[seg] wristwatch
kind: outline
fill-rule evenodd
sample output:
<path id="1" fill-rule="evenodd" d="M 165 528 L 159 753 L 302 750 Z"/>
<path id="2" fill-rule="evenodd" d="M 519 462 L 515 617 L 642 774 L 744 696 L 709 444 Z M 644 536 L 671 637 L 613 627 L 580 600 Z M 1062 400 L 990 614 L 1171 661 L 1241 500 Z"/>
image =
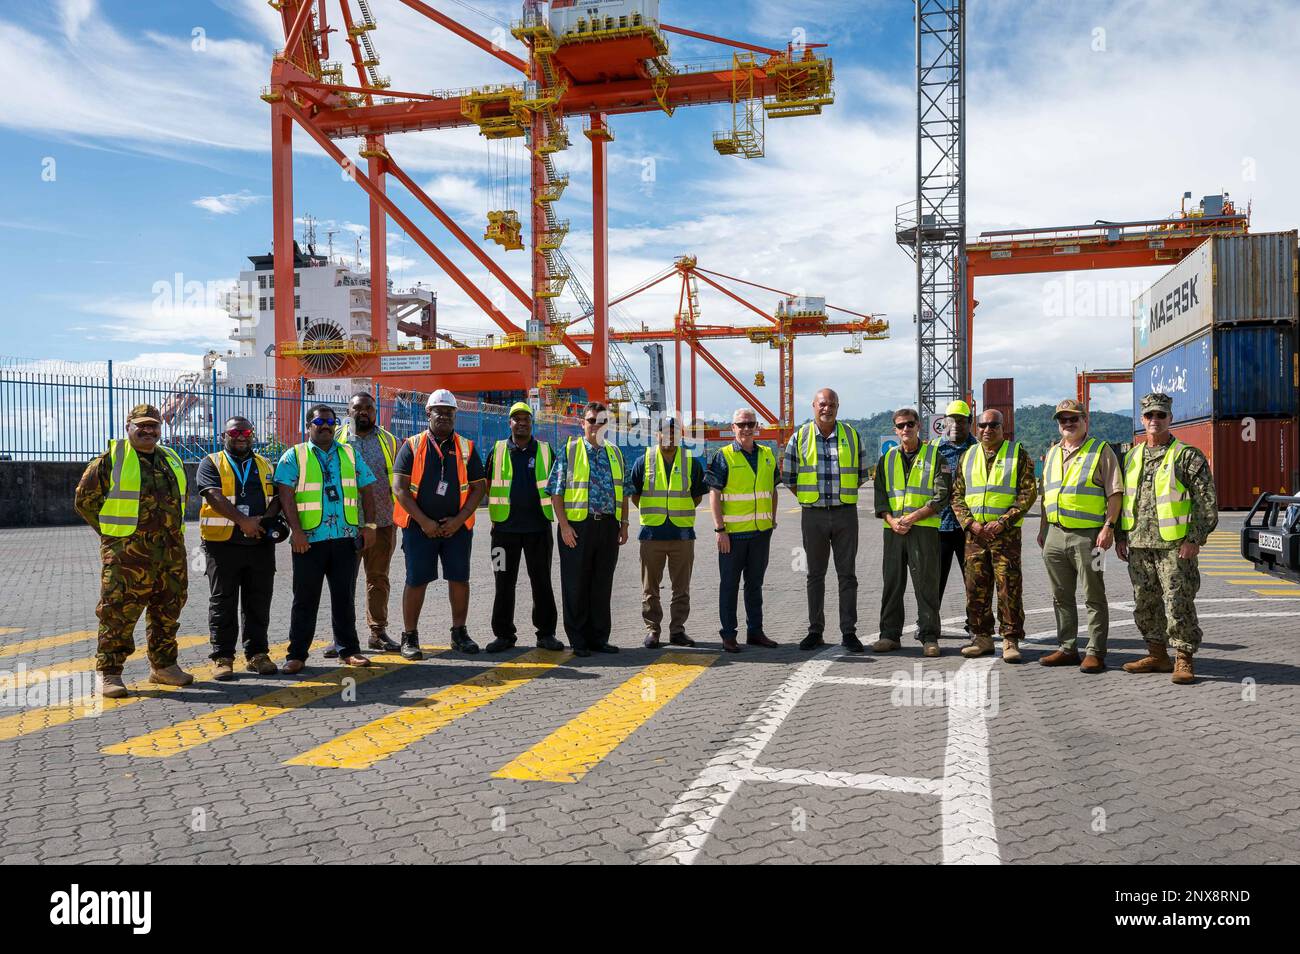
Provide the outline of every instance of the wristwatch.
<path id="1" fill-rule="evenodd" d="M 1108 521 L 1110 520 L 1104 522 L 1103 527 L 1109 529 L 1115 529 L 1115 525 L 1114 521 Z"/>
<path id="2" fill-rule="evenodd" d="M 727 532 L 725 527 L 714 527 L 715 533 L 723 533 Z"/>

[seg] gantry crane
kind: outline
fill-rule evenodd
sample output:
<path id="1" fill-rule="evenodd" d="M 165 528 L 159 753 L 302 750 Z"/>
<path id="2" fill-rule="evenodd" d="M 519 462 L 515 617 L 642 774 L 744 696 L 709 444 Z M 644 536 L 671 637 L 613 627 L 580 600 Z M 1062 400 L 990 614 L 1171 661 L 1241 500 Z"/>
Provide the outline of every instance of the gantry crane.
<path id="1" fill-rule="evenodd" d="M 276 53 L 263 97 L 271 107 L 274 228 L 274 280 L 281 288 L 293 285 L 293 258 L 282 252 L 293 247 L 293 129 L 298 126 L 364 190 L 370 201 L 370 281 L 375 289 L 387 286 L 386 229 L 389 220 L 401 228 L 504 334 L 487 349 L 427 348 L 400 353 L 388 339 L 385 295 L 372 294 L 371 341 L 334 343 L 347 362 L 339 373 L 369 376 L 388 386 L 420 390 L 436 383 L 461 391 L 538 389 L 542 403 L 559 403 L 557 391 L 584 389 L 591 398 L 605 398 L 609 389 L 607 149 L 614 136 L 610 115 L 731 103 L 733 127 L 713 138 L 720 154 L 758 157 L 763 152 L 763 118 L 815 115 L 832 102 L 832 62 L 818 53 L 821 43 L 777 49 L 713 36 L 658 21 L 656 0 L 627 0 L 616 15 L 601 14 L 610 4 L 553 2 L 549 15 L 540 0 L 524 0 L 521 17 L 510 30 L 529 50 L 522 59 L 419 0 L 399 2 L 519 72 L 518 82 L 443 92 L 392 89 L 390 79 L 378 73 L 378 56 L 370 35 L 378 28 L 367 0 L 341 0 L 268 0 L 280 12 L 286 46 Z M 488 141 L 523 138 L 528 146 L 531 207 L 524 216 L 490 218 L 486 238 L 508 248 L 517 246 L 523 217 L 531 222 L 531 288 L 525 292 L 397 163 L 388 145 L 398 133 L 475 126 Z M 560 248 L 569 227 L 553 210 L 569 183 L 554 165 L 553 155 L 569 145 L 566 117 L 585 115 L 584 134 L 591 147 L 593 191 L 592 332 L 587 350 L 566 330 L 570 321 L 554 304 L 571 279 Z M 523 328 L 467 277 L 389 195 L 389 179 L 404 187 L 509 293 L 505 307 L 520 307 L 528 318 Z M 275 297 L 276 375 L 291 378 L 303 373 L 291 295 Z M 669 61 L 666 34 L 678 34 L 725 45 L 736 51 L 727 62 L 684 67 Z M 345 33 L 357 82 L 345 84 L 343 66 L 329 61 L 330 35 Z M 345 155 L 335 140 L 361 138 L 361 166 Z M 336 28 L 326 18 L 337 6 L 341 26 Z"/>
<path id="2" fill-rule="evenodd" d="M 681 282 L 678 304 L 671 327 L 609 332 L 611 340 L 622 342 L 649 342 L 673 340 L 676 344 L 676 400 L 682 412 L 683 344 L 690 350 L 690 423 L 697 421 L 697 357 L 702 359 L 763 418 L 759 438 L 785 444 L 794 429 L 794 342 L 798 336 L 851 334 L 854 344 L 845 351 L 860 352 L 860 341 L 886 338 L 889 325 L 880 315 L 859 312 L 826 304 L 823 299 L 792 295 L 786 291 L 699 267 L 697 257 L 688 255 L 677 258 L 672 268 L 612 300 L 611 306 L 618 305 L 676 276 Z M 775 413 L 704 345 L 705 340 L 747 339 L 755 344 L 768 346 L 779 353 L 779 413 Z M 698 282 L 702 282 L 759 316 L 763 323 L 747 327 L 701 324 Z M 762 308 L 721 284 L 718 280 L 734 282 L 783 296 L 774 312 Z M 706 428 L 702 436 L 712 441 L 732 436 L 715 428 Z M 826 312 L 833 311 L 853 316 L 853 321 L 831 321 Z M 578 343 L 590 342 L 592 334 L 573 334 Z"/>

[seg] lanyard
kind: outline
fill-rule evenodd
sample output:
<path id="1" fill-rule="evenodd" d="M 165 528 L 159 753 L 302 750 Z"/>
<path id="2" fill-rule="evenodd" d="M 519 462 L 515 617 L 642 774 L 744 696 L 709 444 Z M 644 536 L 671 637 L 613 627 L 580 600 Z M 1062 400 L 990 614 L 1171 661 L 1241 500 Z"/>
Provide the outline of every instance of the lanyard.
<path id="1" fill-rule="evenodd" d="M 234 472 L 238 478 L 240 487 L 242 488 L 246 487 L 251 471 L 255 463 L 255 459 L 251 454 L 241 469 L 237 461 L 227 452 L 223 451 Z"/>

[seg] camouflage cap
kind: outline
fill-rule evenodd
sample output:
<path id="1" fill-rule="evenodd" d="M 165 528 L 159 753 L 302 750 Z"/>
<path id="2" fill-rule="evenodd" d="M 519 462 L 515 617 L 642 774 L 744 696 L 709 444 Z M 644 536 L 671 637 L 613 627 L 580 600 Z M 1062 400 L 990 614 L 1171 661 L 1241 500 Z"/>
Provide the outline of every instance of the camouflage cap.
<path id="1" fill-rule="evenodd" d="M 1053 417 L 1057 418 L 1064 414 L 1072 414 L 1082 416 L 1086 415 L 1083 405 L 1078 400 L 1072 399 L 1064 399 L 1057 404 Z"/>
<path id="2" fill-rule="evenodd" d="M 126 417 L 126 424 L 150 422 L 161 424 L 162 420 L 160 412 L 155 406 L 144 403 L 133 406 Z"/>
<path id="3" fill-rule="evenodd" d="M 1153 410 L 1162 410 L 1169 414 L 1172 410 L 1172 399 L 1169 395 L 1162 393 L 1148 393 L 1142 397 L 1140 404 L 1142 413 Z"/>

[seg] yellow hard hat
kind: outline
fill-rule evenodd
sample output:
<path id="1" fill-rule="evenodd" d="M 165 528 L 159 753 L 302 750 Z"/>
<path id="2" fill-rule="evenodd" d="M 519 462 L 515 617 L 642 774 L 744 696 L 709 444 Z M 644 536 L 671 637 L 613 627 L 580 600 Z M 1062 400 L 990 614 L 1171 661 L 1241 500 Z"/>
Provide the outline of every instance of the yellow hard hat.
<path id="1" fill-rule="evenodd" d="M 948 416 L 961 416 L 969 418 L 973 415 L 970 408 L 965 401 L 958 400 L 950 403 L 947 407 L 945 413 Z"/>
<path id="2" fill-rule="evenodd" d="M 517 413 L 522 411 L 532 416 L 532 408 L 527 403 L 520 401 L 512 405 L 509 410 L 508 417 L 512 417 Z"/>

